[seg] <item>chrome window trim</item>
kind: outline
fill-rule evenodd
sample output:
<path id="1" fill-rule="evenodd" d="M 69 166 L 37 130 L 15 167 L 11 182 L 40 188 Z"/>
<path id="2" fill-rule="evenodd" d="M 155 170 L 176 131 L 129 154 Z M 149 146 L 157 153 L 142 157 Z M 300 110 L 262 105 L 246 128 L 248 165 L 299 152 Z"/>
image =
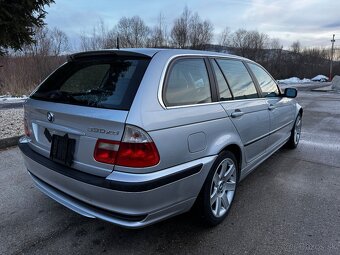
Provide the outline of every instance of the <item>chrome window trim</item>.
<path id="1" fill-rule="evenodd" d="M 242 61 L 243 59 L 242 57 L 232 56 L 223 56 L 216 54 L 197 54 L 191 53 L 189 54 L 176 54 L 172 56 L 168 59 L 162 72 L 160 81 L 158 86 L 158 90 L 157 94 L 158 100 L 163 109 L 170 109 L 188 107 L 199 106 L 217 104 L 221 102 L 228 102 L 226 101 L 221 101 L 208 103 L 196 104 L 185 105 L 175 106 L 171 106 L 167 107 L 164 103 L 163 98 L 163 91 L 166 74 L 171 62 L 175 59 L 177 58 L 186 57 L 212 57 L 216 58 L 216 57 L 228 59 L 234 59 Z M 252 100 L 250 99 L 240 99 L 243 100 Z M 235 100 L 229 100 L 232 101 L 237 101 Z M 260 98 L 256 98 L 254 99 L 258 99 Z"/>
<path id="2" fill-rule="evenodd" d="M 196 104 L 192 104 L 176 106 L 172 106 L 166 107 L 165 105 L 165 109 L 173 109 L 180 108 L 193 107 L 209 105 L 221 104 L 225 104 L 233 102 L 243 101 L 247 100 L 248 101 L 261 100 L 265 100 L 265 98 L 259 97 L 258 98 L 242 99 L 231 100 L 221 101 L 214 102 L 208 103 Z"/>

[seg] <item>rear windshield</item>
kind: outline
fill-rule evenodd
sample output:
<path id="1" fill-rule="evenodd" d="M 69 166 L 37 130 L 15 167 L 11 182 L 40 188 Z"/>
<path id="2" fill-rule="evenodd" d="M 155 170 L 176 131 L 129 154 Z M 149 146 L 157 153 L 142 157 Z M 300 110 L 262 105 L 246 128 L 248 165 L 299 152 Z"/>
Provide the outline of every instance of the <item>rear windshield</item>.
<path id="1" fill-rule="evenodd" d="M 105 108 L 123 110 L 129 110 L 142 78 L 150 60 L 145 58 L 103 57 L 99 59 L 82 59 L 69 62 L 63 65 L 46 80 L 30 98 L 41 100 L 92 107 Z"/>

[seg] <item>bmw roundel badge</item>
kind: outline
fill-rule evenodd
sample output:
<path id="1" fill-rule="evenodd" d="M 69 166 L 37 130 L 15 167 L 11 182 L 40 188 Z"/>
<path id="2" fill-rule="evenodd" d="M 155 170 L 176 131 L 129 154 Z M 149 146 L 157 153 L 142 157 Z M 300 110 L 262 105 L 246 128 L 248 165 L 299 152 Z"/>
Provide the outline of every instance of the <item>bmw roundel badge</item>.
<path id="1" fill-rule="evenodd" d="M 47 112 L 47 120 L 50 122 L 54 122 L 54 114 L 50 112 Z"/>

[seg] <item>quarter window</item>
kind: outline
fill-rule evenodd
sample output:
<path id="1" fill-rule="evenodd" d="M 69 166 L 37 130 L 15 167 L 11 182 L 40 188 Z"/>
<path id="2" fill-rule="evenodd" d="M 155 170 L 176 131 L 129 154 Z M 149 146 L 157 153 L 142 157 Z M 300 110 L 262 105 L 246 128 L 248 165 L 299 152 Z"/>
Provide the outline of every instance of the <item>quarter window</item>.
<path id="1" fill-rule="evenodd" d="M 172 66 L 169 73 L 165 87 L 164 96 L 164 101 L 167 106 L 174 106 L 196 104 L 208 103 L 212 101 L 211 97 L 211 93 L 209 79 L 205 63 L 203 59 L 180 59 L 175 62 Z"/>
<path id="2" fill-rule="evenodd" d="M 223 73 L 227 80 L 235 99 L 244 99 L 257 98 L 258 96 L 255 86 L 249 73 L 245 66 L 241 61 L 235 60 L 217 59 L 217 62 L 221 68 Z"/>
<path id="3" fill-rule="evenodd" d="M 264 69 L 257 65 L 253 64 L 249 63 L 251 64 L 248 64 L 251 70 L 254 74 L 261 88 L 263 96 L 268 97 L 274 97 L 279 95 L 279 91 L 277 86 L 273 79 L 268 74 Z"/>

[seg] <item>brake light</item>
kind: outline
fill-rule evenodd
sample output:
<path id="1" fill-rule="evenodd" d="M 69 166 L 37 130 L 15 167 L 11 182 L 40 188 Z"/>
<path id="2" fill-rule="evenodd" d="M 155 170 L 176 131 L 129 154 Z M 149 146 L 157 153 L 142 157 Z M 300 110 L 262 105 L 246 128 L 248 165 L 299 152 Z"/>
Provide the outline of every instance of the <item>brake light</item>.
<path id="1" fill-rule="evenodd" d="M 126 167 L 134 167 L 139 168 L 146 167 L 150 167 L 158 164 L 160 159 L 158 151 L 155 144 L 151 138 L 146 132 L 139 128 L 134 126 L 126 125 L 124 132 L 124 136 L 121 142 L 114 141 L 101 139 L 98 140 L 95 148 L 94 157 L 97 161 L 110 164 L 113 164 Z"/>

